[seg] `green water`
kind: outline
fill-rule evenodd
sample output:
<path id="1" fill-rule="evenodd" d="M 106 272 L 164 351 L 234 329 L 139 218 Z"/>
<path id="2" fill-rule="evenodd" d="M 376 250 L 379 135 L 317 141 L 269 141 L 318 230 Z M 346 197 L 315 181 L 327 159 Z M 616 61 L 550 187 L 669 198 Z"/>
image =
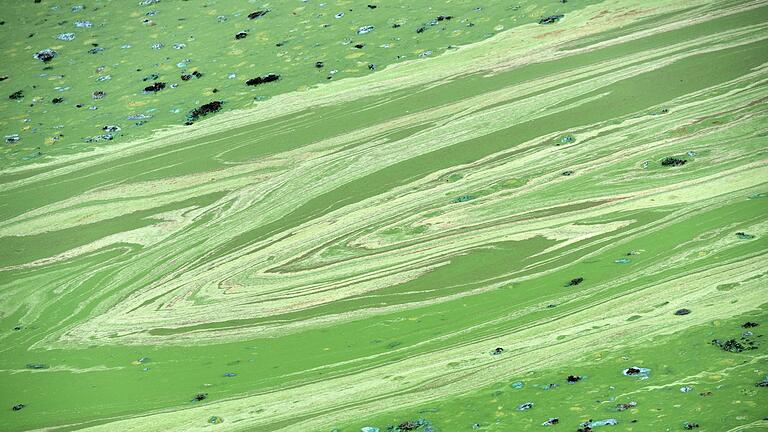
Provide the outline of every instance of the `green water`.
<path id="1" fill-rule="evenodd" d="M 605 431 L 675 431 L 695 422 L 703 432 L 768 429 L 768 388 L 756 385 L 768 376 L 764 343 L 768 188 L 766 106 L 768 3 L 743 1 L 634 3 L 621 0 L 585 2 L 380 2 L 288 2 L 163 1 L 145 6 L 132 2 L 57 3 L 8 2 L 1 25 L 6 94 L 23 88 L 24 99 L 0 101 L 0 133 L 21 138 L 4 146 L 0 185 L 0 420 L 4 430 L 356 431 L 425 419 L 417 431 L 548 430 L 542 423 L 556 417 L 555 430 L 576 430 L 589 420 L 615 419 L 619 424 L 594 427 Z M 224 100 L 222 111 L 183 127 L 188 111 L 211 100 Z M 85 143 L 105 125 L 121 125 L 112 140 Z M 244 80 L 279 72 L 279 81 L 249 88 Z M 711 340 L 739 340 L 747 350 L 727 353 Z M 180 84 L 149 96 L 140 90 L 155 81 Z M 634 365 L 652 370 L 647 380 L 621 374 Z M 31 56 L 45 47 L 59 55 L 45 65 Z M 565 13 L 557 24 L 539 25 L 539 17 Z M 152 116 L 140 125 L 125 119 L 134 113 Z M 179 74 L 196 70 L 204 75 L 182 82 Z M 77 34 L 72 42 L 54 39 L 63 31 Z M 686 161 L 680 166 L 661 165 L 668 156 Z M 73 21 L 88 19 L 94 26 L 77 29 Z M 246 16 L 257 9 L 270 12 L 251 21 Z M 355 34 L 363 25 L 375 26 L 369 34 Z M 616 404 L 637 402 L 621 412 Z M 92 101 L 98 88 L 108 95 Z"/>

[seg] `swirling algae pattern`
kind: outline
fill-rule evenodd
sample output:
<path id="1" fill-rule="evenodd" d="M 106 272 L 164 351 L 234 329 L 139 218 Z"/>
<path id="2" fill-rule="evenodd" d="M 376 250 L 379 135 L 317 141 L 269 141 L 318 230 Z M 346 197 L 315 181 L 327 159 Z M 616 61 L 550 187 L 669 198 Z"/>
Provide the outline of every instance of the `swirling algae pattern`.
<path id="1" fill-rule="evenodd" d="M 250 109 L 225 113 L 190 127 L 170 127 L 149 138 L 4 171 L 0 191 L 4 204 L 0 235 L 9 249 L 24 250 L 0 260 L 0 312 L 23 323 L 43 323 L 20 343 L 32 350 L 77 350 L 90 346 L 212 346 L 262 339 L 272 345 L 315 331 L 339 331 L 351 340 L 361 336 L 355 322 L 384 333 L 394 322 L 441 317 L 411 345 L 314 363 L 306 370 L 325 373 L 321 379 L 301 372 L 285 373 L 271 385 L 214 403 L 224 430 L 315 430 L 362 415 L 465 393 L 515 373 L 560 366 L 589 352 L 633 343 L 632 335 L 660 336 L 751 310 L 765 302 L 766 163 L 767 2 L 643 1 L 608 0 L 572 13 L 556 27 L 526 25 L 433 58 L 394 65 L 374 75 L 330 83 L 308 91 L 281 95 Z M 204 430 L 211 405 L 117 417 L 87 430 Z M 673 156 L 688 160 L 682 167 L 662 167 L 660 160 Z M 696 312 L 683 319 L 669 319 L 682 304 Z M 576 288 L 564 286 L 577 275 L 585 278 Z M 505 356 L 487 355 L 497 345 L 505 348 Z M 740 239 L 735 232 L 747 232 L 755 239 Z M 626 264 L 612 262 L 626 255 Z"/>

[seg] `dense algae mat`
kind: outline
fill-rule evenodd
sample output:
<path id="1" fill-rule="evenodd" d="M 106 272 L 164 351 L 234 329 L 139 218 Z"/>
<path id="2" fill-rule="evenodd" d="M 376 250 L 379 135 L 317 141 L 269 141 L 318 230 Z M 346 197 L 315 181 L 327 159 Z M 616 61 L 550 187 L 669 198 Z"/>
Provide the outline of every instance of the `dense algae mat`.
<path id="1" fill-rule="evenodd" d="M 257 431 L 466 430 L 740 431 L 766 429 L 768 376 L 765 351 L 767 157 L 768 1 L 631 2 L 615 0 L 585 4 L 484 5 L 488 29 L 454 43 L 435 38 L 433 47 L 410 45 L 406 59 L 347 60 L 348 80 L 318 76 L 314 61 L 335 62 L 355 48 L 329 48 L 329 56 L 280 71 L 272 58 L 257 67 L 244 60 L 228 94 L 225 86 L 239 53 L 220 66 L 200 61 L 201 75 L 145 95 L 127 89 L 119 102 L 109 98 L 124 87 L 148 85 L 135 75 L 112 73 L 120 83 L 88 117 L 53 113 L 71 98 L 37 112 L 3 105 L 3 129 L 35 113 L 39 133 L 49 134 L 58 118 L 80 134 L 97 122 L 96 133 L 126 133 L 122 138 L 85 143 L 66 134 L 38 158 L 22 159 L 14 148 L 43 135 L 25 134 L 4 149 L 8 164 L 0 173 L 0 418 L 4 430 L 192 431 L 197 430 Z M 209 13 L 229 16 L 226 43 L 254 41 L 268 18 L 301 12 L 248 2 L 253 8 Z M 347 33 L 372 25 L 360 38 L 395 29 L 387 7 L 332 3 L 335 13 L 350 9 L 383 14 L 376 21 L 345 24 Z M 408 19 L 408 38 L 441 28 L 446 19 L 418 34 L 416 29 L 443 15 L 460 24 L 476 6 L 444 11 L 433 6 Z M 128 108 L 141 97 L 165 112 L 134 128 L 111 119 L 138 113 Z M 164 1 L 131 8 L 140 23 L 148 7 L 169 14 L 197 3 Z M 20 60 L 2 87 L 39 86 Z M 181 127 L 187 111 L 219 99 L 223 109 Z M 280 72 L 281 79 L 249 87 L 242 81 Z M 64 68 L 66 50 L 50 45 L 59 55 L 45 64 Z M 19 59 L 47 47 L 15 45 Z M 490 31 L 514 13 L 520 18 L 492 36 Z M 566 15 L 539 25 L 539 16 Z M 151 136 L 138 131 L 171 126 Z M 101 131 L 109 124 L 122 126 L 120 132 Z M 178 89 L 175 103 L 161 98 Z M 96 43 L 78 35 L 71 43 Z M 247 13 L 270 10 L 250 21 Z M 183 102 L 184 112 L 167 112 Z M 76 89 L 90 98 L 91 87 Z"/>

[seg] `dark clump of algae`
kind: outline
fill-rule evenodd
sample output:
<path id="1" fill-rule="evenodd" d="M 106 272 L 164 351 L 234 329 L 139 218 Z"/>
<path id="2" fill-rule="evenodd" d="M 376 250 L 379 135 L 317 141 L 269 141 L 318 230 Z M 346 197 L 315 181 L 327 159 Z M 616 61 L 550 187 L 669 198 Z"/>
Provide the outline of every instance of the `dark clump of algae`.
<path id="1" fill-rule="evenodd" d="M 428 302 L 416 312 L 393 312 L 377 317 L 266 339 L 201 346 L 97 346 L 76 350 L 28 348 L 58 325 L 79 322 L 93 312 L 88 301 L 110 294 L 100 292 L 101 282 L 111 274 L 95 272 L 77 288 L 79 293 L 49 306 L 39 320 L 15 328 L 26 307 L 0 319 L 7 334 L 1 356 L 0 419 L 8 431 L 58 426 L 65 431 L 154 411 L 183 409 L 277 388 L 315 382 L 393 363 L 402 359 L 464 344 L 467 339 L 488 341 L 488 356 L 496 333 L 509 333 L 537 320 L 577 311 L 611 295 L 632 295 L 637 286 L 766 250 L 763 238 L 753 238 L 711 256 L 618 283 L 603 292 L 585 292 L 583 298 L 565 300 L 572 290 L 564 285 L 573 278 L 583 277 L 585 290 L 624 274 L 672 259 L 677 246 L 697 238 L 698 233 L 717 231 L 722 225 L 749 226 L 764 220 L 764 202 L 745 198 L 665 226 L 660 221 L 671 214 L 669 209 L 620 213 L 580 221 L 595 224 L 632 219 L 631 228 L 658 227 L 624 245 L 608 234 L 576 243 L 565 253 L 549 250 L 557 242 L 542 238 L 494 243 L 466 250 L 447 265 L 408 282 L 304 311 L 248 320 L 217 322 L 196 327 L 152 330 L 152 335 L 164 336 L 204 329 L 243 327 L 266 322 L 298 322 L 318 316 L 376 307 L 383 303 Z M 716 431 L 762 421 L 766 389 L 757 385 L 766 375 L 763 333 L 767 313 L 761 311 L 648 339 L 595 352 L 554 369 L 544 368 L 477 390 L 366 418 L 359 416 L 322 430 L 356 431 L 369 426 L 381 428 L 423 418 L 430 421 L 434 430 L 536 430 L 549 418 L 559 419 L 557 428 L 577 429 L 583 421 L 615 418 L 620 423 L 604 430 L 684 430 L 684 422 L 700 424 L 699 430 Z M 610 96 L 581 109 L 558 114 L 399 164 L 321 196 L 270 227 L 261 227 L 220 248 L 219 252 L 249 244 L 273 231 L 287 230 L 317 215 L 382 192 L 442 168 L 470 162 L 545 131 L 557 132 L 605 117 L 624 116 L 743 73 L 760 64 L 763 47 L 754 44 L 725 52 L 699 56 L 612 86 Z M 272 58 L 261 67 L 236 69 L 238 79 L 282 71 L 282 79 L 272 87 L 238 90 L 229 96 L 225 85 L 216 84 L 219 94 L 204 94 L 206 79 L 233 69 L 246 53 L 233 53 L 230 65 L 218 65 L 201 50 L 198 55 L 202 77 L 184 81 L 175 104 L 194 102 L 177 113 L 167 112 L 172 101 L 145 126 L 156 127 L 182 121 L 187 111 L 220 96 L 232 106 L 250 103 L 253 97 L 294 89 L 289 67 L 306 68 L 305 85 L 325 80 L 332 61 L 324 57 L 324 70 L 317 71 L 313 54 L 278 71 Z M 617 53 L 662 45 L 708 30 L 704 24 L 559 61 L 541 64 L 488 78 L 472 77 L 433 91 L 448 100 L 536 76 L 593 62 Z M 232 50 L 236 31 L 249 30 L 244 42 L 273 39 L 257 27 L 280 15 L 276 7 L 256 21 L 233 25 L 235 12 L 217 11 L 209 1 L 210 15 L 185 18 L 180 27 L 196 21 L 202 36 L 212 25 L 228 26 L 221 36 L 222 50 Z M 4 272 L 4 280 L 55 279 L 87 270 L 129 254 L 133 245 L 76 258 L 44 271 L 22 269 Z M 3 255 L 3 265 L 12 265 L 65 250 L 78 241 L 75 231 L 67 231 L 13 240 L 13 255 Z M 123 88 L 141 88 L 138 77 L 113 75 L 107 94 L 96 111 L 106 125 L 114 123 L 109 113 L 123 113 L 127 106 L 145 114 L 152 104 L 135 106 L 130 90 L 119 104 L 110 97 Z M 530 182 L 516 178 L 474 190 L 459 191 L 463 176 L 451 175 L 446 182 L 457 184 L 457 193 L 444 201 L 451 206 L 473 206 L 490 193 L 524 187 Z M 205 153 L 219 154 L 211 148 L 179 170 L 130 173 L 130 168 L 105 169 L 79 181 L 81 187 L 113 178 L 156 178 L 206 166 Z M 144 213 L 132 213 L 131 217 L 88 226 L 83 242 L 116 231 L 145 226 Z M 552 273 L 464 298 L 430 304 L 431 300 L 537 272 L 537 268 L 558 268 Z M 134 31 L 154 31 L 140 22 L 146 19 L 159 23 L 163 13 L 179 19 L 178 2 L 151 3 L 157 15 L 139 8 Z M 712 339 L 754 341 L 756 349 L 731 354 L 711 344 Z M 384 235 L 400 239 L 429 234 L 424 228 L 384 230 Z M 135 11 L 134 5 L 112 3 L 93 12 L 118 21 L 117 8 Z M 213 407 L 199 423 L 227 427 L 232 424 Z M 218 197 L 214 194 L 162 207 L 162 211 L 209 203 Z M 432 15 L 452 13 L 460 23 L 461 11 L 437 11 L 415 2 L 425 14 L 408 21 L 427 22 Z M 338 69 L 353 75 L 371 71 L 355 56 Z M 380 115 L 400 112 L 416 103 L 416 97 L 381 108 Z M 622 370 L 635 366 L 652 369 L 648 380 L 623 376 Z M 70 193 L 70 185 L 58 185 L 30 201 Z M 73 117 L 67 127 L 84 136 L 95 134 Z M 713 28 L 732 28 L 740 17 L 721 20 Z M 334 24 L 353 15 L 344 4 L 345 16 L 337 19 L 327 12 L 325 18 Z M 377 29 L 361 37 L 374 36 L 390 22 L 370 21 Z M 146 129 L 123 126 L 123 130 L 133 138 Z M 257 431 L 291 427 L 281 421 Z M 186 39 L 179 53 L 191 52 L 194 44 Z M 738 290 L 738 284 L 721 284 L 718 291 Z M 523 316 L 511 316 L 527 306 L 537 309 Z M 762 325 L 748 330 L 739 327 L 748 320 Z M 592 206 L 562 207 L 563 214 Z M 567 384 L 569 374 L 584 377 L 577 383 Z M 533 401 L 531 409 L 517 411 L 518 405 Z M 146 98 L 159 98 L 172 90 L 168 88 Z M 675 302 L 676 298 L 658 298 L 659 305 Z M 26 364 L 44 364 L 44 369 L 27 369 Z M 78 14 L 63 5 L 56 12 Z M 638 404 L 619 412 L 617 404 Z M 576 336 L 563 328 L 562 340 Z M 192 401 L 199 393 L 207 393 L 204 401 Z M 540 10 L 559 10 L 554 2 Z M 89 98 L 90 87 L 76 90 Z M 455 332 L 472 327 L 471 336 Z M 489 18 L 485 32 L 498 23 Z M 243 151 L 232 159 L 254 156 Z M 637 322 L 644 312 L 626 318 Z M 49 122 L 41 121 L 41 138 Z M 11 411 L 15 404 L 25 404 L 22 410 Z M 384 3 L 371 12 L 387 11 Z M 173 49 L 168 40 L 160 51 Z M 715 74 L 705 66 L 718 64 Z M 691 77 L 680 85 L 677 76 Z M 6 205 L 22 208 L 30 202 Z M 16 17 L 34 13 L 18 10 Z M 670 321 L 688 318 L 669 315 Z M 302 50 L 311 42 L 299 41 Z M 152 73 L 148 65 L 140 73 Z"/>
<path id="2" fill-rule="evenodd" d="M 0 47 L 3 54 L 0 88 L 0 137 L 8 137 L 0 153 L 2 165 L 27 163 L 45 157 L 77 152 L 150 135 L 153 130 L 186 122 L 194 109 L 214 101 L 222 101 L 222 110 L 242 109 L 281 93 L 304 90 L 332 80 L 371 74 L 397 62 L 437 56 L 450 48 L 482 40 L 504 30 L 536 21 L 542 16 L 573 11 L 595 1 L 572 3 L 523 1 L 510 4 L 502 2 L 408 1 L 367 2 L 332 1 L 281 2 L 269 5 L 251 1 L 208 0 L 204 1 L 164 0 L 160 2 L 120 1 L 24 1 L 4 3 L 0 22 Z M 53 49 L 56 57 L 44 63 L 32 56 L 42 49 Z M 245 82 L 273 74 L 280 79 L 248 87 Z M 268 13 L 253 17 L 260 10 Z"/>

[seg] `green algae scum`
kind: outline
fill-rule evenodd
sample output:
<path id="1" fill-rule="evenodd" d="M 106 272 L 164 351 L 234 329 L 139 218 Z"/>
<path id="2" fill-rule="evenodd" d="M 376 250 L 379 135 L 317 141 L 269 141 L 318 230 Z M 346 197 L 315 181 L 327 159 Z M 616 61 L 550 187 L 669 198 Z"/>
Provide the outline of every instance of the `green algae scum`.
<path id="1" fill-rule="evenodd" d="M 768 0 L 522 0 L 518 1 L 326 0 L 1 0 L 0 15 L 0 319 L 0 431 L 260 431 L 269 432 L 638 431 L 768 431 Z"/>

